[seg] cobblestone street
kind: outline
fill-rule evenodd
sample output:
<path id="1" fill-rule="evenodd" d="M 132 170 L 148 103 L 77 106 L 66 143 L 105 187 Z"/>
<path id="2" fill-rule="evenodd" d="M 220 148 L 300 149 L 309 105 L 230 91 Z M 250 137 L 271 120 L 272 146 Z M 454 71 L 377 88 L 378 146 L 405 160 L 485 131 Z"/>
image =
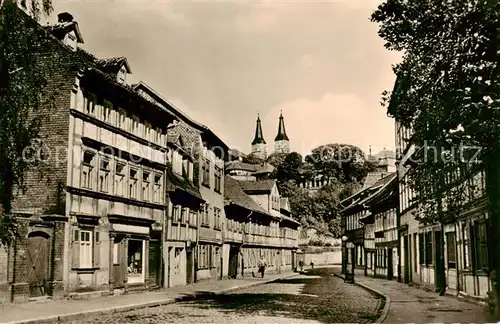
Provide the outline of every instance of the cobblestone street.
<path id="1" fill-rule="evenodd" d="M 365 323 L 375 322 L 379 311 L 383 305 L 382 301 L 358 286 L 346 284 L 340 279 L 331 275 L 333 269 L 317 269 L 304 275 L 242 290 L 219 296 L 212 300 L 202 300 L 172 304 L 165 306 L 99 316 L 87 317 L 76 321 L 64 322 L 77 324 L 84 323 L 106 324 L 123 323 L 292 323 L 344 323 L 348 322 Z"/>

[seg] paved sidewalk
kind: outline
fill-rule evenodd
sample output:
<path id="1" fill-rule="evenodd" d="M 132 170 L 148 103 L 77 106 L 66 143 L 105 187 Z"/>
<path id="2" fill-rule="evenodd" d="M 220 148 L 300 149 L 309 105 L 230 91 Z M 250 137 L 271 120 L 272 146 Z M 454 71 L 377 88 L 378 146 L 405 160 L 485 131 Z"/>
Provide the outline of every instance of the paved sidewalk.
<path id="1" fill-rule="evenodd" d="M 490 323 L 494 322 L 491 316 L 484 307 L 448 296 L 440 296 L 436 293 L 429 292 L 399 282 L 362 276 L 355 276 L 355 282 L 388 297 L 390 302 L 387 308 L 387 315 L 382 323 Z"/>
<path id="2" fill-rule="evenodd" d="M 268 275 L 264 279 L 258 278 L 231 279 L 202 282 L 184 286 L 179 286 L 153 292 L 147 292 L 115 296 L 99 297 L 83 300 L 51 300 L 40 302 L 32 302 L 20 304 L 6 304 L 0 305 L 0 323 L 28 323 L 32 324 L 39 323 L 52 323 L 56 322 L 60 319 L 70 320 L 88 314 L 97 314 L 129 310 L 134 309 L 164 305 L 188 299 L 190 298 L 222 293 L 274 281 L 278 279 L 299 275 L 296 273 L 288 272 L 280 275 Z"/>

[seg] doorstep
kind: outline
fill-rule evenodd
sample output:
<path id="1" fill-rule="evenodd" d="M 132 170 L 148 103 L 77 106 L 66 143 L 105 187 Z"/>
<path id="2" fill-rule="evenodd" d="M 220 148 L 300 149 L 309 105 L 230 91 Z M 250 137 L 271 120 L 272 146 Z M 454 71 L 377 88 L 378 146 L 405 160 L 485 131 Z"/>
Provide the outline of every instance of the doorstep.
<path id="1" fill-rule="evenodd" d="M 76 292 L 68 294 L 67 299 L 78 300 L 85 300 L 93 298 L 109 296 L 111 294 L 109 290 L 100 290 L 100 291 L 80 292 Z"/>

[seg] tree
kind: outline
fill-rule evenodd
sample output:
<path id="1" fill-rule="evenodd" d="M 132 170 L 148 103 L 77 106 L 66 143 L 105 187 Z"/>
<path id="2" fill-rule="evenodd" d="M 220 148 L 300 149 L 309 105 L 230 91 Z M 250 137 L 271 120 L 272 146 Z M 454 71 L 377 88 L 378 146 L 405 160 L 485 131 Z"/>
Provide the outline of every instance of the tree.
<path id="1" fill-rule="evenodd" d="M 414 132 L 409 142 L 418 148 L 416 155 L 417 160 L 410 175 L 409 183 L 418 195 L 417 200 L 422 211 L 420 221 L 431 224 L 438 222 L 442 224 L 454 219 L 467 202 L 477 198 L 474 178 L 479 171 L 485 170 L 489 213 L 488 241 L 490 277 L 492 281 L 496 317 L 500 318 L 500 259 L 492 257 L 500 250 L 500 172 L 498 164 L 500 157 L 500 65 L 500 3 L 496 1 L 481 0 L 453 1 L 418 1 L 387 0 L 372 14 L 372 21 L 379 23 L 379 34 L 386 42 L 385 46 L 390 50 L 403 51 L 403 61 L 393 68 L 398 81 L 392 94 L 386 91 L 383 96 L 383 102 L 391 116 Z M 471 152 L 471 146 L 478 152 L 476 163 L 469 158 L 477 152 Z M 424 158 L 429 152 L 433 154 L 434 158 Z"/>
<path id="2" fill-rule="evenodd" d="M 359 148 L 353 145 L 345 144 L 327 144 L 318 147 L 312 150 L 312 154 L 306 156 L 305 161 L 313 165 L 316 172 L 325 176 L 327 180 L 336 179 L 344 183 L 355 182 L 360 182 L 365 178 L 369 171 L 373 169 L 374 166 L 367 160 L 363 151 Z"/>
<path id="3" fill-rule="evenodd" d="M 313 220 L 313 209 L 312 202 L 311 198 L 306 190 L 297 186 L 295 182 L 291 181 L 282 184 L 279 188 L 280 193 L 283 197 L 287 197 L 289 200 L 292 216 L 294 218 L 300 221 L 303 226 L 309 226 Z"/>
<path id="4" fill-rule="evenodd" d="M 326 224 L 329 231 L 331 233 L 338 238 L 341 236 L 340 209 L 340 202 L 344 199 L 353 194 L 360 187 L 353 183 L 346 184 L 336 181 L 334 181 L 318 190 L 312 197 L 313 205 L 313 212 L 316 218 L 320 220 Z"/>
<path id="5" fill-rule="evenodd" d="M 272 154 L 268 156 L 267 161 L 267 162 L 276 168 L 283 163 L 288 154 L 286 153 L 279 153 L 273 152 Z"/>
<path id="6" fill-rule="evenodd" d="M 276 179 L 280 182 L 286 182 L 291 180 L 296 182 L 301 178 L 300 171 L 303 163 L 302 161 L 302 157 L 299 153 L 295 152 L 291 152 L 284 158 L 283 162 L 276 167 Z"/>
<path id="7" fill-rule="evenodd" d="M 243 163 L 254 164 L 263 164 L 264 162 L 264 160 L 260 158 L 253 154 L 246 155 L 248 156 L 243 157 L 242 161 Z"/>
<path id="8" fill-rule="evenodd" d="M 0 5 L 0 105 L 0 159 L 0 209 L 2 213 L 0 220 L 0 244 L 5 246 L 9 244 L 15 234 L 15 225 L 6 215 L 11 215 L 12 201 L 18 190 L 24 190 L 26 172 L 36 164 L 36 159 L 31 159 L 23 154 L 25 150 L 38 136 L 41 121 L 43 117 L 40 113 L 40 108 L 47 105 L 51 97 L 43 95 L 47 82 L 46 75 L 51 68 L 43 64 L 39 56 L 33 55 L 39 48 L 38 35 L 32 23 L 19 14 L 18 4 L 27 10 L 37 22 L 44 15 L 49 15 L 52 11 L 51 0 L 30 1 L 30 6 L 24 1 L 4 0 Z"/>

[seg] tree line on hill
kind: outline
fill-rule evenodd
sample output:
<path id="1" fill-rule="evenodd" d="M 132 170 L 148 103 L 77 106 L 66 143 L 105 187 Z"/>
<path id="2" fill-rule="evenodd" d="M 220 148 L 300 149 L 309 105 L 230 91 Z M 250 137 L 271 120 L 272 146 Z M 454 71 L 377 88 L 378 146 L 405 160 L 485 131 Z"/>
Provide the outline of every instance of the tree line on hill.
<path id="1" fill-rule="evenodd" d="M 278 188 L 282 196 L 289 199 L 292 215 L 295 219 L 299 220 L 304 228 L 315 228 L 318 235 L 330 233 L 337 237 L 341 236 L 340 221 L 340 202 L 361 188 L 362 183 L 369 171 L 375 170 L 376 165 L 368 159 L 360 148 L 347 144 L 325 144 L 314 149 L 304 159 L 298 152 L 284 153 L 273 153 L 264 161 L 252 155 L 245 157 L 242 162 L 255 164 L 266 162 L 274 166 L 274 170 L 270 177 L 277 180 Z M 311 181 L 319 176 L 324 178 L 326 184 L 316 190 L 309 190 L 300 185 L 306 181 Z"/>

